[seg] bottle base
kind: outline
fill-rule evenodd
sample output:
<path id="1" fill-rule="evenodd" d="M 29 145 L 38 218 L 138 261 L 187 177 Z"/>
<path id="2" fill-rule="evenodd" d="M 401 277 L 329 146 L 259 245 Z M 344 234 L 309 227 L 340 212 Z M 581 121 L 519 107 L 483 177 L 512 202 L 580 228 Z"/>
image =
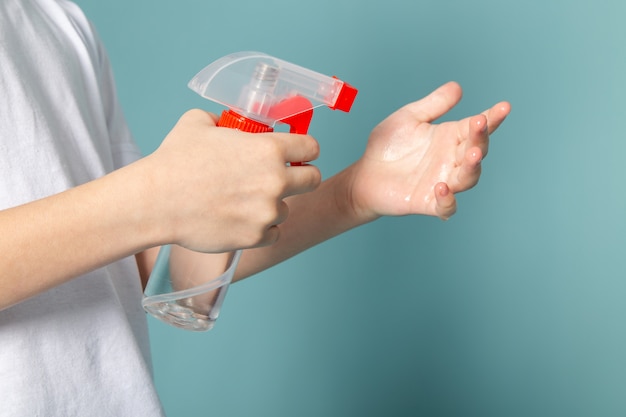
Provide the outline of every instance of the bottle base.
<path id="1" fill-rule="evenodd" d="M 202 314 L 198 313 L 191 308 L 177 301 L 148 303 L 143 306 L 145 310 L 160 320 L 176 327 L 192 331 L 207 331 L 213 328 L 216 320 Z"/>

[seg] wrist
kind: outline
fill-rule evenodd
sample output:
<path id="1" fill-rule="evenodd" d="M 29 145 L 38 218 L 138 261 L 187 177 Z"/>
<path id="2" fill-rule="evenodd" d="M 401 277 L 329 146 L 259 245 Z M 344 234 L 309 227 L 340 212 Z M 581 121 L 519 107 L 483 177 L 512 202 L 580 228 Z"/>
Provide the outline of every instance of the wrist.
<path id="1" fill-rule="evenodd" d="M 117 194 L 123 197 L 127 205 L 128 211 L 122 215 L 128 219 L 127 233 L 133 233 L 137 238 L 137 243 L 144 249 L 173 242 L 175 238 L 171 232 L 176 228 L 169 226 L 168 219 L 172 217 L 165 212 L 167 206 L 172 203 L 167 197 L 167 193 L 158 177 L 159 170 L 151 167 L 151 157 L 150 155 L 109 175 L 119 177 L 114 183 L 120 187 Z"/>
<path id="2" fill-rule="evenodd" d="M 364 193 L 360 190 L 364 180 L 359 173 L 359 163 L 357 162 L 348 167 L 333 178 L 335 182 L 335 190 L 334 194 L 337 211 L 343 215 L 348 223 L 352 227 L 356 227 L 373 221 L 382 217 L 370 209 L 367 203 L 362 197 Z"/>

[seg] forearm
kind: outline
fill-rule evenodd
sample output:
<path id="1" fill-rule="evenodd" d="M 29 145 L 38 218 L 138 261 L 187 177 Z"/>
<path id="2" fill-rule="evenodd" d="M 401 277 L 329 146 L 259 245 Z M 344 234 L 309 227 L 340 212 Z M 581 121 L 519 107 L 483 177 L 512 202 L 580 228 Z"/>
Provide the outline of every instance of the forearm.
<path id="1" fill-rule="evenodd" d="M 286 200 L 289 207 L 289 215 L 286 221 L 279 225 L 280 234 L 278 240 L 273 245 L 244 250 L 240 263 L 236 272 L 235 280 L 242 279 L 275 265 L 316 245 L 373 219 L 360 218 L 353 210 L 349 197 L 354 165 L 323 182 L 315 191 L 291 197 Z"/>
<path id="2" fill-rule="evenodd" d="M 143 279 L 148 275 L 153 263 L 155 250 L 144 251 L 170 242 L 200 252 L 222 252 L 244 247 L 254 247 L 275 241 L 277 229 L 271 226 L 285 217 L 283 197 L 312 191 L 320 184 L 319 171 L 314 167 L 286 167 L 287 161 L 311 161 L 317 158 L 320 147 L 311 136 L 282 133 L 253 134 L 215 127 L 216 116 L 199 110 L 191 110 L 183 115 L 156 151 L 147 157 L 97 180 L 45 199 L 0 212 L 0 310 L 108 263 L 141 252 L 136 258 Z M 232 165 L 223 161 L 237 161 L 245 170 L 232 169 Z"/>
<path id="3" fill-rule="evenodd" d="M 50 197 L 0 212 L 0 229 L 2 233 L 0 240 L 0 310 L 10 306 L 78 276 L 116 260 L 133 254 L 156 243 L 155 229 L 149 226 L 149 207 L 141 205 L 147 201 L 141 196 L 149 187 L 142 183 L 147 180 L 145 176 L 137 175 L 138 166 L 133 165 L 89 183 Z"/>

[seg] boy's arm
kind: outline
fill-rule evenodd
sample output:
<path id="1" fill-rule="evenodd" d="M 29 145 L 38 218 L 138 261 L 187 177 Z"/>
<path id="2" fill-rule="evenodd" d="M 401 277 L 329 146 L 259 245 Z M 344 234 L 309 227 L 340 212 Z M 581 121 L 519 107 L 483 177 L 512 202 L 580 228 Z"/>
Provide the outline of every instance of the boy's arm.
<path id="1" fill-rule="evenodd" d="M 8 307 L 34 295 L 61 284 L 69 279 L 141 250 L 159 240 L 158 231 L 149 226 L 150 207 L 140 204 L 148 201 L 145 197 L 141 180 L 133 173 L 138 167 L 130 166 L 102 178 L 59 194 L 20 206 L 0 211 L 0 254 L 0 309 Z M 137 195 L 135 206 L 129 211 L 128 195 Z"/>
<path id="2" fill-rule="evenodd" d="M 201 111 L 191 111 L 183 116 L 158 149 L 151 155 L 101 178 L 53 196 L 0 212 L 0 310 L 10 306 L 89 271 L 119 259 L 165 243 L 175 243 L 202 251 L 217 251 L 272 243 L 277 235 L 276 225 L 285 219 L 287 207 L 282 199 L 294 194 L 311 191 L 319 185 L 321 175 L 315 166 L 287 167 L 287 160 L 316 160 L 319 150 L 317 142 L 309 136 L 280 133 L 254 135 L 215 127 L 215 116 Z M 231 165 L 244 166 L 245 170 L 233 170 Z"/>
<path id="3" fill-rule="evenodd" d="M 244 251 L 235 278 L 240 279 L 267 268 L 312 246 L 357 226 L 374 220 L 382 216 L 399 216 L 413 214 L 431 215 L 446 219 L 455 213 L 456 207 L 455 193 L 470 189 L 478 182 L 481 172 L 481 162 L 488 152 L 489 134 L 494 132 L 510 112 L 510 104 L 502 101 L 481 114 L 458 121 L 434 125 L 433 121 L 442 116 L 460 101 L 462 92 L 458 84 L 448 83 L 421 100 L 403 107 L 378 125 L 371 133 L 365 153 L 355 164 L 324 182 L 313 192 L 288 198 L 290 214 L 286 221 L 279 226 L 279 237 L 274 245 Z"/>

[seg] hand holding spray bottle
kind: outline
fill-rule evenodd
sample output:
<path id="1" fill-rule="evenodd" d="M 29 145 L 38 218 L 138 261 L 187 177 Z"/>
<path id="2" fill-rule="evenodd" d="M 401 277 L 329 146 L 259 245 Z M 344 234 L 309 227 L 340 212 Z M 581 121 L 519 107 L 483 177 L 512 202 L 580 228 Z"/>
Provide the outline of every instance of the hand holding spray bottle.
<path id="1" fill-rule="evenodd" d="M 325 105 L 334 110 L 349 112 L 357 93 L 356 89 L 335 77 L 330 77 L 262 53 L 254 52 L 239 52 L 221 58 L 201 70 L 188 84 L 191 89 L 203 97 L 228 107 L 222 114 L 217 125 L 253 133 L 271 132 L 276 122 L 290 126 L 290 133 L 306 134 L 312 118 L 314 108 Z M 189 330 L 200 331 L 210 330 L 217 319 L 226 293 L 241 255 L 241 250 L 222 254 L 211 254 L 194 252 L 176 245 L 166 245 L 161 248 L 145 291 L 142 304 L 145 310 L 166 323 Z"/>

